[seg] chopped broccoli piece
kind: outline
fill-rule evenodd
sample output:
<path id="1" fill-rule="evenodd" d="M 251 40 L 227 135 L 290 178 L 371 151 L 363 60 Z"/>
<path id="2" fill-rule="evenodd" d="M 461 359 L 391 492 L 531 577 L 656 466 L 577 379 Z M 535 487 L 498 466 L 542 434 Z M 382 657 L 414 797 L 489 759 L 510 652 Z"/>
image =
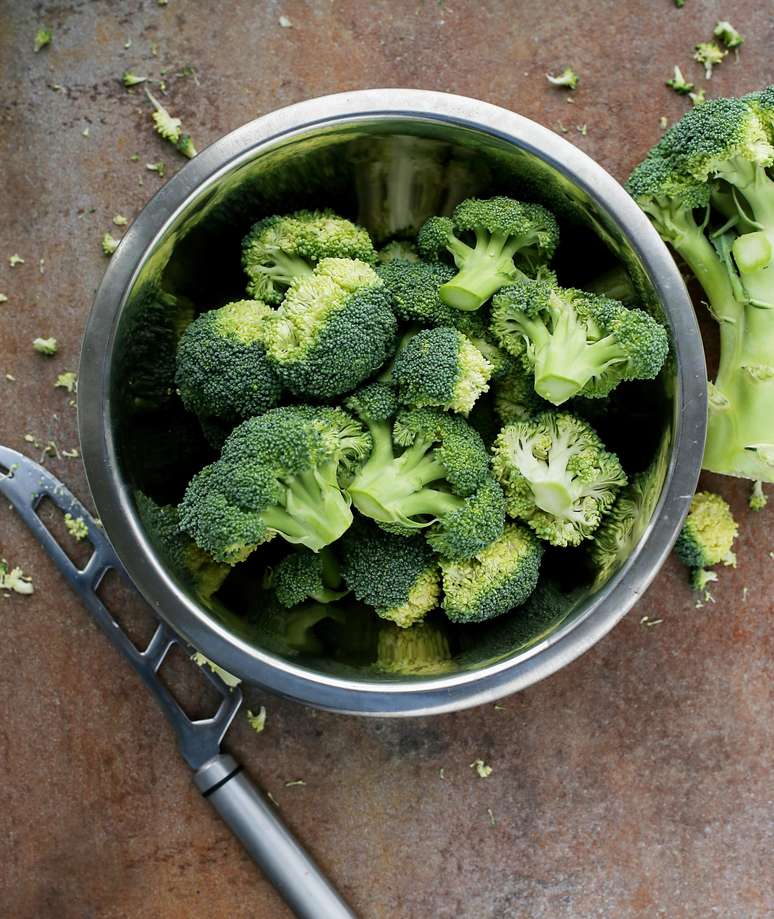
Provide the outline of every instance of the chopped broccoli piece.
<path id="1" fill-rule="evenodd" d="M 392 370 L 392 379 L 397 386 L 400 399 L 405 404 L 415 407 L 433 406 L 467 415 L 471 410 L 479 396 L 488 391 L 492 367 L 481 352 L 464 334 L 453 328 L 439 327 L 418 332 L 398 351 Z"/>
<path id="2" fill-rule="evenodd" d="M 83 517 L 74 518 L 71 514 L 67 513 L 64 516 L 64 522 L 68 533 L 77 541 L 81 541 L 88 536 L 88 527 Z"/>
<path id="3" fill-rule="evenodd" d="M 69 371 L 58 375 L 55 384 L 55 388 L 65 388 L 70 394 L 77 391 L 77 374 Z"/>
<path id="4" fill-rule="evenodd" d="M 478 310 L 497 290 L 523 276 L 525 271 L 533 274 L 552 257 L 558 243 L 559 233 L 558 225 L 552 214 L 540 205 L 519 202 L 503 196 L 489 199 L 466 199 L 455 208 L 452 218 L 432 217 L 421 228 L 418 238 L 419 254 L 431 261 L 436 261 L 445 253 L 450 253 L 458 270 L 457 274 L 439 288 L 439 294 L 444 303 L 461 310 Z M 475 241 L 473 246 L 468 245 L 460 236 L 472 232 Z"/>
<path id="5" fill-rule="evenodd" d="M 227 438 L 219 460 L 200 471 L 189 484 L 180 507 L 180 524 L 199 546 L 218 560 L 233 565 L 247 558 L 256 547 L 278 535 L 289 542 L 304 545 L 316 552 L 338 539 L 352 523 L 349 499 L 342 491 L 340 480 L 368 455 L 371 440 L 358 423 L 342 409 L 299 405 L 276 408 L 243 422 Z"/>
<path id="6" fill-rule="evenodd" d="M 231 674 L 208 658 L 201 652 L 197 652 L 192 655 L 191 660 L 200 667 L 206 666 L 214 673 L 219 676 L 228 687 L 232 689 L 241 683 L 241 679 Z"/>
<path id="7" fill-rule="evenodd" d="M 479 758 L 469 765 L 474 769 L 480 778 L 486 778 L 490 776 L 493 770 L 491 766 L 485 763 L 485 761 Z"/>
<path id="8" fill-rule="evenodd" d="M 381 248 L 376 254 L 377 263 L 385 264 L 395 260 L 408 261 L 417 261 L 419 258 L 415 243 L 402 240 L 393 240 Z"/>
<path id="9" fill-rule="evenodd" d="M 374 667 L 378 672 L 408 675 L 434 675 L 452 671 L 454 666 L 447 638 L 438 626 L 429 622 L 420 622 L 408 628 L 400 628 L 396 625 L 385 623 L 379 634 L 377 658 Z"/>
<path id="10" fill-rule="evenodd" d="M 347 590 L 341 590 L 342 582 L 336 558 L 328 548 L 323 548 L 317 554 L 302 546 L 283 558 L 273 570 L 271 583 L 278 601 L 286 608 L 292 608 L 310 599 L 323 603 L 333 602 L 345 596 Z"/>
<path id="11" fill-rule="evenodd" d="M 702 42 L 695 45 L 694 59 L 705 66 L 705 78 L 711 79 L 713 67 L 719 65 L 727 55 L 728 52 L 720 47 L 716 42 Z"/>
<path id="12" fill-rule="evenodd" d="M 534 373 L 536 393 L 554 405 L 560 405 L 578 394 L 595 397 L 606 397 L 621 381 L 656 378 L 669 352 L 666 330 L 643 310 L 629 309 L 612 299 L 525 278 L 517 284 L 503 288 L 494 298 L 492 329 L 502 347 L 523 361 L 524 367 Z"/>
<path id="13" fill-rule="evenodd" d="M 14 254 L 9 257 L 9 264 L 11 268 L 13 268 L 20 264 L 24 264 L 25 262 L 24 258 L 23 258 L 17 254 Z"/>
<path id="14" fill-rule="evenodd" d="M 366 395 L 348 400 L 347 406 L 359 415 L 371 433 L 374 449 L 347 489 L 358 511 L 391 531 L 406 535 L 427 528 L 426 536 L 430 544 L 438 553 L 451 558 L 467 558 L 500 536 L 504 523 L 503 492 L 491 476 L 486 449 L 478 433 L 459 417 L 427 408 L 401 412 L 392 427 L 382 411 L 391 408 L 384 389 L 369 389 Z"/>
<path id="15" fill-rule="evenodd" d="M 246 713 L 247 722 L 253 731 L 260 733 L 264 731 L 266 720 L 266 709 L 264 706 L 260 706 L 258 712 L 254 713 L 248 709 Z"/>
<path id="16" fill-rule="evenodd" d="M 733 517 L 728 503 L 719 495 L 708 492 L 697 492 L 692 499 L 689 512 L 675 546 L 675 551 L 679 559 L 688 567 L 693 569 L 710 567 L 719 564 L 736 566 L 736 557 L 732 550 L 734 541 L 738 532 L 738 526 Z"/>
<path id="17" fill-rule="evenodd" d="M 121 81 L 125 88 L 130 88 L 145 82 L 149 79 L 143 76 L 139 76 L 127 69 L 121 74 Z"/>
<path id="18" fill-rule="evenodd" d="M 169 141 L 176 145 L 180 139 L 181 127 L 182 123 L 180 119 L 172 117 L 165 107 L 154 97 L 146 87 L 145 91 L 148 98 L 154 107 L 154 111 L 152 117 L 157 133 L 164 139 Z"/>
<path id="19" fill-rule="evenodd" d="M 716 25 L 713 34 L 717 38 L 719 38 L 728 49 L 736 49 L 744 43 L 744 38 L 732 25 L 729 21 L 719 20 Z"/>
<path id="20" fill-rule="evenodd" d="M 117 240 L 107 231 L 103 236 L 101 242 L 101 246 L 103 253 L 107 256 L 111 256 L 116 250 L 119 244 L 119 240 Z"/>
<path id="21" fill-rule="evenodd" d="M 342 540 L 342 577 L 357 599 L 372 607 L 381 618 L 392 621 L 401 628 L 407 628 L 424 619 L 427 613 L 440 605 L 440 573 L 435 556 L 425 540 L 418 536 L 407 537 L 386 532 L 374 525 L 364 522 L 349 531 Z"/>
<path id="22" fill-rule="evenodd" d="M 186 133 L 182 133 L 177 144 L 177 149 L 180 153 L 188 158 L 192 158 L 197 154 L 197 150 L 196 150 L 190 134 Z"/>
<path id="23" fill-rule="evenodd" d="M 46 356 L 52 356 L 56 354 L 58 349 L 58 344 L 56 338 L 52 337 L 50 338 L 37 338 L 33 340 L 33 348 L 39 353 Z"/>
<path id="24" fill-rule="evenodd" d="M 561 74 L 554 76 L 550 74 L 546 74 L 547 80 L 554 86 L 566 88 L 573 91 L 578 85 L 580 78 L 571 67 L 566 67 Z"/>
<path id="25" fill-rule="evenodd" d="M 667 242 L 680 254 L 703 288 L 710 311 L 720 326 L 721 359 L 717 376 L 710 388 L 709 426 L 703 467 L 718 473 L 774 482 L 774 434 L 771 411 L 774 392 L 774 182 L 767 171 L 774 162 L 774 87 L 740 99 L 711 99 L 691 109 L 663 137 L 631 175 L 627 187 Z"/>
<path id="26" fill-rule="evenodd" d="M 311 276 L 313 267 L 324 258 L 355 259 L 371 264 L 376 259 L 372 242 L 366 230 L 328 210 L 316 211 L 302 210 L 286 216 L 271 216 L 255 223 L 242 242 L 242 266 L 248 277 L 248 294 L 274 305 L 279 304 L 291 282 Z"/>
<path id="27" fill-rule="evenodd" d="M 666 85 L 677 93 L 683 95 L 689 94 L 694 88 L 695 84 L 685 79 L 678 65 L 675 65 L 673 77 L 670 80 L 666 81 Z"/>
<path id="28" fill-rule="evenodd" d="M 128 223 L 128 218 L 120 214 L 116 214 L 112 219 L 113 224 L 117 226 L 126 226 Z"/>
<path id="29" fill-rule="evenodd" d="M 268 356 L 285 387 L 295 394 L 309 397 L 328 398 L 351 390 L 378 370 L 394 350 L 397 325 L 384 285 L 370 266 L 361 261 L 343 258 L 325 258 L 317 264 L 311 276 L 302 278 L 292 285 L 283 303 L 270 319 L 266 335 L 266 345 Z"/>
<path id="30" fill-rule="evenodd" d="M 462 623 L 479 622 L 501 615 L 523 603 L 536 588 L 543 549 L 541 543 L 529 529 L 518 524 L 508 524 L 500 537 L 468 560 L 460 561 L 440 560 L 443 582 L 443 607 L 450 621 Z"/>
<path id="31" fill-rule="evenodd" d="M 763 489 L 762 482 L 756 480 L 753 483 L 748 501 L 749 506 L 751 510 L 758 511 L 762 510 L 767 504 L 768 498 Z"/>
<path id="32" fill-rule="evenodd" d="M 264 340 L 272 309 L 259 301 L 246 300 L 232 303 L 200 315 L 184 331 L 177 348 L 176 381 L 182 401 L 187 409 L 206 419 L 219 419 L 232 422 L 262 413 L 278 404 L 281 393 L 280 383 L 266 355 Z"/>
<path id="33" fill-rule="evenodd" d="M 51 29 L 46 27 L 40 27 L 36 32 L 34 40 L 34 51 L 38 52 L 52 43 L 53 33 Z"/>
<path id="34" fill-rule="evenodd" d="M 449 281 L 455 274 L 454 268 L 443 263 L 429 263 L 417 260 L 410 261 L 401 258 L 392 260 L 380 266 L 376 272 L 384 282 L 391 299 L 393 309 L 400 320 L 417 323 L 421 325 L 455 325 L 458 311 L 444 303 L 440 298 L 439 289 L 442 284 Z"/>
<path id="35" fill-rule="evenodd" d="M 155 163 L 146 163 L 146 168 L 147 170 L 156 172 L 160 178 L 164 177 L 166 170 L 166 165 L 162 162 Z"/>
<path id="36" fill-rule="evenodd" d="M 28 595 L 34 593 L 34 588 L 30 577 L 26 576 L 20 567 L 10 568 L 5 559 L 0 559 L 0 590 L 11 591 L 24 595 Z"/>
<path id="37" fill-rule="evenodd" d="M 4 303 L 8 301 L 8 298 L 6 294 L 2 293 L 0 293 L 0 303 Z"/>
<path id="38" fill-rule="evenodd" d="M 704 594 L 705 599 L 710 598 L 708 587 L 712 583 L 717 582 L 718 576 L 715 571 L 707 571 L 706 569 L 698 568 L 692 570 L 690 576 L 690 581 L 692 589 L 697 592 Z"/>
<path id="39" fill-rule="evenodd" d="M 569 413 L 545 412 L 532 419 L 509 424 L 503 430 L 494 445 L 494 471 L 505 492 L 507 512 L 510 516 L 524 520 L 539 536 L 555 546 L 577 545 L 592 535 L 613 503 L 619 488 L 626 484 L 626 476 L 616 456 L 608 452 L 591 426 Z"/>
<path id="40" fill-rule="evenodd" d="M 697 105 L 701 104 L 706 101 L 705 95 L 707 90 L 703 87 L 697 92 L 691 92 L 688 94 L 691 101 L 693 105 Z"/>

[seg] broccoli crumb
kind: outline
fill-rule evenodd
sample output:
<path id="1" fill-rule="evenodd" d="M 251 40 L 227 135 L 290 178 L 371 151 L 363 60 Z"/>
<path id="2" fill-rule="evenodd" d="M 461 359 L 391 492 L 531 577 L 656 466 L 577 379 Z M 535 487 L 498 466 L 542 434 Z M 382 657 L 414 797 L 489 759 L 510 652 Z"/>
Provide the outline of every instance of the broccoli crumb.
<path id="1" fill-rule="evenodd" d="M 561 74 L 554 76 L 550 74 L 545 74 L 548 81 L 554 86 L 566 88 L 570 90 L 575 90 L 579 82 L 580 78 L 571 67 L 566 67 Z"/>
<path id="2" fill-rule="evenodd" d="M 197 652 L 192 655 L 191 660 L 200 667 L 206 666 L 214 673 L 220 677 L 229 688 L 233 688 L 241 683 L 241 679 L 231 674 L 212 661 L 200 652 Z"/>
<path id="3" fill-rule="evenodd" d="M 751 510 L 756 511 L 762 510 L 767 504 L 768 498 L 763 489 L 763 484 L 759 479 L 753 482 L 748 501 L 748 503 Z"/>
<path id="4" fill-rule="evenodd" d="M 160 136 L 174 145 L 182 155 L 191 158 L 197 154 L 190 135 L 182 132 L 182 123 L 180 119 L 172 116 L 168 111 L 150 92 L 146 87 L 145 92 L 155 109 L 152 115 L 156 130 Z M 162 82 L 161 87 L 163 92 L 164 86 Z"/>
<path id="5" fill-rule="evenodd" d="M 681 9 L 683 8 L 685 4 L 685 0 L 674 0 L 674 4 L 676 8 Z"/>
<path id="6" fill-rule="evenodd" d="M 640 620 L 640 625 L 646 628 L 651 628 L 657 626 L 663 622 L 663 618 L 653 619 L 646 615 L 643 615 Z"/>
<path id="7" fill-rule="evenodd" d="M 126 226 L 128 223 L 128 218 L 120 214 L 116 214 L 112 219 L 113 224 L 117 226 Z"/>
<path id="8" fill-rule="evenodd" d="M 83 517 L 74 518 L 71 514 L 67 513 L 64 517 L 65 526 L 69 534 L 77 541 L 81 541 L 88 536 L 88 527 Z"/>
<path id="9" fill-rule="evenodd" d="M 699 92 L 691 92 L 688 94 L 691 101 L 693 105 L 697 105 L 702 103 L 706 101 L 705 96 L 706 91 L 705 87 L 703 87 L 697 91 Z"/>
<path id="10" fill-rule="evenodd" d="M 586 123 L 580 125 L 576 125 L 576 131 L 583 136 L 587 136 L 588 132 L 588 127 Z"/>
<path id="11" fill-rule="evenodd" d="M 164 177 L 166 170 L 165 164 L 162 162 L 155 163 L 146 163 L 146 168 L 147 170 L 156 172 L 160 178 Z"/>
<path id="12" fill-rule="evenodd" d="M 34 40 L 34 50 L 36 53 L 51 44 L 53 36 L 52 30 L 45 27 L 41 27 L 36 32 Z"/>
<path id="13" fill-rule="evenodd" d="M 37 338 L 33 340 L 33 348 L 39 353 L 46 356 L 52 356 L 56 354 L 58 349 L 58 344 L 56 338 L 50 337 L 52 338 Z"/>
<path id="14" fill-rule="evenodd" d="M 139 154 L 135 153 L 130 156 L 130 161 L 135 162 L 139 161 Z"/>
<path id="15" fill-rule="evenodd" d="M 6 373 L 5 376 L 6 380 L 10 382 L 14 382 L 16 381 L 16 377 L 9 373 Z"/>
<path id="16" fill-rule="evenodd" d="M 10 568 L 5 559 L 0 559 L 0 590 L 19 593 L 27 596 L 35 591 L 30 577 L 25 575 L 20 567 Z"/>
<path id="17" fill-rule="evenodd" d="M 67 458 L 77 458 L 80 456 L 78 448 L 73 448 L 69 450 L 62 450 L 61 455 Z"/>
<path id="18" fill-rule="evenodd" d="M 9 264 L 12 269 L 17 265 L 24 264 L 25 260 L 17 254 L 14 254 L 9 257 Z"/>
<path id="19" fill-rule="evenodd" d="M 0 303 L 4 303 L 8 301 L 8 297 L 4 293 L 0 293 Z"/>
<path id="20" fill-rule="evenodd" d="M 490 824 L 493 828 L 496 824 L 496 821 L 493 812 L 491 808 L 487 808 L 487 812 Z"/>
<path id="21" fill-rule="evenodd" d="M 69 393 L 77 392 L 77 374 L 73 372 L 69 371 L 58 375 L 55 384 L 55 388 L 65 388 Z"/>
<path id="22" fill-rule="evenodd" d="M 266 710 L 264 706 L 261 706 L 257 713 L 254 713 L 248 709 L 246 715 L 248 723 L 253 730 L 257 733 L 261 733 L 265 729 L 266 715 Z"/>
<path id="23" fill-rule="evenodd" d="M 291 20 L 285 15 L 279 17 L 279 25 L 283 28 L 291 28 L 292 24 Z"/>
<path id="24" fill-rule="evenodd" d="M 677 93 L 683 95 L 690 93 L 694 88 L 694 84 L 691 82 L 686 80 L 681 71 L 678 65 L 675 65 L 673 78 L 667 81 L 666 80 L 666 85 Z"/>
<path id="25" fill-rule="evenodd" d="M 718 39 L 729 49 L 737 49 L 743 44 L 745 39 L 732 25 L 729 21 L 719 20 L 716 25 L 713 34 Z"/>
<path id="26" fill-rule="evenodd" d="M 666 130 L 668 126 L 668 120 L 666 116 L 661 116 L 659 120 L 659 125 L 661 129 L 662 130 Z"/>
<path id="27" fill-rule="evenodd" d="M 713 67 L 719 65 L 727 55 L 728 51 L 721 49 L 717 42 L 701 42 L 696 45 L 694 51 L 694 59 L 705 66 L 705 79 L 711 79 Z"/>
<path id="28" fill-rule="evenodd" d="M 127 69 L 122 74 L 120 79 L 125 88 L 129 88 L 146 82 L 148 78 L 143 76 L 140 76 Z"/>
<path id="29" fill-rule="evenodd" d="M 285 781 L 284 786 L 287 787 L 306 786 L 307 783 L 303 780 L 298 779 L 298 780 Z"/>
<path id="30" fill-rule="evenodd" d="M 90 135 L 90 129 L 87 125 L 81 132 L 82 136 L 88 138 Z"/>
<path id="31" fill-rule="evenodd" d="M 486 778 L 491 774 L 493 770 L 491 766 L 487 764 L 481 759 L 477 759 L 472 763 L 470 764 L 470 768 L 474 768 L 480 778 Z"/>
<path id="32" fill-rule="evenodd" d="M 120 242 L 114 238 L 108 231 L 103 236 L 101 242 L 102 251 L 107 256 L 111 256 L 116 250 Z"/>

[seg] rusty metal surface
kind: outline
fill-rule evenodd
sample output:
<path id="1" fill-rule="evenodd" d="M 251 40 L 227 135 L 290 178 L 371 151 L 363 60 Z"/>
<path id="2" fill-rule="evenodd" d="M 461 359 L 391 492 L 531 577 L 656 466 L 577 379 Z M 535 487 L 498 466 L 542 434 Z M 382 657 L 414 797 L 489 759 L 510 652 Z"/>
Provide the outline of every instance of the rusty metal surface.
<path id="1" fill-rule="evenodd" d="M 696 917 L 764 917 L 774 912 L 767 872 L 771 819 L 767 755 L 772 749 L 770 677 L 774 505 L 754 516 L 746 510 L 747 483 L 706 476 L 703 483 L 728 497 L 741 521 L 738 568 L 723 570 L 711 603 L 697 609 L 680 566 L 672 559 L 635 609 L 604 641 L 561 673 L 500 705 L 422 721 L 378 722 L 320 714 L 277 699 L 251 698 L 269 709 L 266 731 L 256 737 L 241 718 L 229 742 L 366 919 L 389 917 Z M 481 97 L 561 130 L 621 179 L 659 135 L 659 117 L 677 118 L 687 104 L 662 85 L 676 62 L 700 85 L 701 69 L 689 59 L 693 43 L 709 37 L 716 18 L 729 17 L 747 39 L 738 62 L 730 56 L 707 85 L 712 94 L 742 93 L 770 82 L 774 20 L 770 3 L 739 0 L 730 5 L 692 0 L 680 11 L 668 0 L 572 0 L 554 7 L 541 2 L 254 2 L 154 1 L 27 3 L 0 3 L 0 163 L 3 209 L 0 237 L 0 392 L 0 442 L 39 456 L 25 433 L 66 450 L 76 446 L 75 411 L 68 392 L 53 387 L 58 373 L 76 368 L 81 328 L 104 266 L 99 241 L 116 213 L 132 217 L 161 182 L 144 164 L 162 160 L 171 173 L 183 161 L 152 132 L 140 92 L 128 93 L 116 79 L 125 68 L 156 77 L 167 67 L 168 102 L 201 146 L 258 114 L 303 98 L 346 89 L 385 85 L 431 88 Z M 0 554 L 33 576 L 36 594 L 0 600 L 3 630 L 0 696 L 3 701 L 0 914 L 17 917 L 244 917 L 274 919 L 287 912 L 192 786 L 162 717 L 66 589 L 32 539 L 5 507 L 0 507 Z M 60 457 L 47 462 L 83 498 L 87 493 L 79 460 Z M 571 63 L 582 76 L 573 96 L 549 87 L 543 75 Z M 61 353 L 49 360 L 31 350 L 33 337 L 57 336 Z M 42 23 L 55 29 L 52 46 L 33 54 L 33 35 Z M 493 766 L 483 780 L 468 765 L 479 757 Z M 16 252 L 26 260 L 12 269 L 7 259 Z M 174 74 L 195 65 L 198 79 Z"/>

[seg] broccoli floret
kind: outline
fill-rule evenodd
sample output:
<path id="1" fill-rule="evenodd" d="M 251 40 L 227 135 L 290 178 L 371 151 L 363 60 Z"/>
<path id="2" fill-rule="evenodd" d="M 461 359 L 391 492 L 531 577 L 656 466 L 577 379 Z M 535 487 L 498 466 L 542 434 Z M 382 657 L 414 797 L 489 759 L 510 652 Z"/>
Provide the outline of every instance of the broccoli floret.
<path id="1" fill-rule="evenodd" d="M 711 79 L 713 67 L 719 65 L 726 56 L 728 52 L 720 47 L 716 42 L 702 42 L 695 45 L 694 55 L 694 59 L 705 66 L 705 78 Z"/>
<path id="2" fill-rule="evenodd" d="M 736 557 L 732 550 L 734 541 L 738 532 L 738 526 L 733 517 L 728 503 L 719 495 L 708 492 L 697 492 L 692 499 L 689 512 L 675 546 L 675 551 L 679 559 L 690 569 L 702 569 L 720 564 L 736 566 Z"/>
<path id="3" fill-rule="evenodd" d="M 654 319 L 642 310 L 626 308 L 618 301 L 572 289 L 564 289 L 544 282 L 525 279 L 515 285 L 504 288 L 495 296 L 493 303 L 492 329 L 501 346 L 522 361 L 526 369 L 534 372 L 535 392 L 556 406 L 579 394 L 595 397 L 606 397 L 622 380 L 653 379 L 659 373 L 668 353 L 667 331 Z"/>
<path id="4" fill-rule="evenodd" d="M 219 460 L 201 470 L 189 484 L 180 507 L 181 527 L 205 550 L 217 560 L 233 565 L 245 559 L 256 547 L 279 534 L 283 539 L 317 551 L 338 539 L 352 523 L 349 498 L 343 493 L 340 482 L 370 452 L 370 438 L 353 418 L 340 409 L 299 405 L 276 408 L 241 423 L 226 440 Z"/>
<path id="5" fill-rule="evenodd" d="M 554 86 L 566 88 L 573 91 L 578 85 L 580 78 L 571 67 L 566 67 L 561 74 L 554 76 L 550 74 L 546 74 L 547 80 Z"/>
<path id="6" fill-rule="evenodd" d="M 459 273 L 440 287 L 439 294 L 444 303 L 461 310 L 477 310 L 502 287 L 516 280 L 526 272 L 532 274 L 552 257 L 559 240 L 558 224 L 551 213 L 538 204 L 522 203 L 503 196 L 489 199 L 466 199 L 455 208 L 452 218 L 431 217 L 420 230 L 418 244 L 420 255 L 431 261 L 438 260 L 447 251 L 453 258 Z M 473 235 L 474 243 L 471 247 L 461 237 L 468 233 Z"/>
<path id="7" fill-rule="evenodd" d="M 449 672 L 455 669 L 447 638 L 437 625 L 427 622 L 421 622 L 409 628 L 403 629 L 391 624 L 385 624 L 379 634 L 377 658 L 373 668 L 380 672 L 397 674 L 429 676 Z"/>
<path id="8" fill-rule="evenodd" d="M 755 481 L 752 486 L 748 500 L 748 504 L 751 510 L 758 511 L 762 510 L 767 504 L 768 498 L 763 489 L 762 483 L 759 481 Z"/>
<path id="9" fill-rule="evenodd" d="M 541 543 L 529 529 L 518 524 L 508 524 L 500 537 L 470 559 L 463 561 L 440 560 L 443 582 L 443 607 L 450 621 L 462 623 L 478 622 L 496 617 L 522 604 L 536 588 L 543 551 Z"/>
<path id="10" fill-rule="evenodd" d="M 397 326 L 384 285 L 370 266 L 363 262 L 349 259 L 327 258 L 319 262 L 311 276 L 299 280 L 292 285 L 284 301 L 268 323 L 266 338 L 267 354 L 284 386 L 295 394 L 308 397 L 328 398 L 351 390 L 381 367 L 394 350 Z"/>
<path id="11" fill-rule="evenodd" d="M 439 553 L 452 558 L 467 558 L 500 536 L 504 523 L 504 502 L 501 488 L 492 478 L 485 446 L 479 435 L 460 417 L 425 408 L 401 412 L 393 425 L 384 413 L 390 409 L 389 387 L 378 383 L 379 388 L 366 387 L 366 393 L 349 400 L 346 405 L 359 415 L 370 431 L 373 443 L 372 453 L 347 489 L 358 510 L 392 532 L 408 535 L 424 528 L 430 545 Z"/>
<path id="12" fill-rule="evenodd" d="M 539 536 L 555 546 L 578 545 L 583 539 L 590 538 L 627 478 L 616 456 L 606 451 L 604 445 L 590 425 L 569 413 L 545 412 L 532 419 L 506 425 L 494 445 L 494 471 L 505 492 L 507 512 L 510 516 L 524 520 Z"/>
<path id="13" fill-rule="evenodd" d="M 328 210 L 316 211 L 302 210 L 286 216 L 271 216 L 255 223 L 242 242 L 242 265 L 249 280 L 247 289 L 248 295 L 275 305 L 281 302 L 286 290 L 294 280 L 311 276 L 314 265 L 324 258 L 358 259 L 371 264 L 375 258 L 373 244 L 366 230 Z"/>
<path id="14" fill-rule="evenodd" d="M 342 584 L 338 563 L 330 549 L 324 548 L 317 553 L 301 546 L 282 559 L 273 570 L 271 583 L 278 601 L 286 608 L 292 608 L 307 600 L 314 600 L 320 603 L 329 603 L 342 598 L 348 591 L 340 589 Z"/>
<path id="15" fill-rule="evenodd" d="M 628 188 L 660 233 L 682 257 L 703 288 L 710 311 L 720 326 L 720 363 L 716 379 L 710 386 L 708 433 L 703 466 L 711 471 L 770 482 L 774 480 L 774 432 L 771 409 L 774 399 L 774 182 L 768 172 L 774 162 L 774 86 L 742 99 L 713 99 L 693 108 L 667 132 L 630 176 Z"/>
<path id="16" fill-rule="evenodd" d="M 439 296 L 439 287 L 450 279 L 456 274 L 452 267 L 440 262 L 432 263 L 416 260 L 395 259 L 380 266 L 378 272 L 389 292 L 393 309 L 400 320 L 425 325 L 454 325 L 458 311 L 444 303 Z"/>
<path id="17" fill-rule="evenodd" d="M 685 79 L 679 66 L 675 64 L 673 76 L 670 80 L 666 81 L 666 85 L 677 93 L 683 95 L 689 94 L 694 88 L 694 83 L 691 82 Z"/>
<path id="18" fill-rule="evenodd" d="M 436 558 L 425 540 L 420 536 L 406 537 L 385 532 L 378 527 L 364 522 L 350 530 L 341 541 L 342 575 L 347 586 L 357 599 L 373 607 L 380 618 L 392 621 L 401 628 L 406 628 L 423 619 L 429 611 L 438 607 L 440 600 L 440 574 Z"/>
<path id="19" fill-rule="evenodd" d="M 439 327 L 418 332 L 399 350 L 392 368 L 392 379 L 398 389 L 400 400 L 407 405 L 415 407 L 434 406 L 466 415 L 470 412 L 479 396 L 488 391 L 492 367 L 477 347 L 464 334 L 453 328 Z"/>
<path id="20" fill-rule="evenodd" d="M 173 506 L 158 504 L 141 492 L 135 492 L 135 502 L 138 514 L 148 537 L 162 557 L 165 564 L 177 578 L 194 589 L 200 599 L 209 600 L 218 591 L 231 569 L 228 565 L 217 562 L 206 552 L 199 548 L 191 538 L 181 530 L 178 509 Z"/>
<path id="21" fill-rule="evenodd" d="M 535 393 L 533 375 L 524 369 L 521 363 L 513 363 L 503 377 L 493 383 L 494 403 L 495 410 L 503 424 L 526 419 L 549 408 L 548 403 Z"/>
<path id="22" fill-rule="evenodd" d="M 415 244 L 411 242 L 402 240 L 393 240 L 380 249 L 376 254 L 377 263 L 386 264 L 395 260 L 406 261 L 417 261 L 419 258 Z"/>
<path id="23" fill-rule="evenodd" d="M 228 304 L 222 308 L 203 313 L 186 328 L 177 347 L 176 383 L 185 408 L 206 419 L 234 421 L 262 413 L 278 404 L 281 393 L 280 382 L 266 355 L 264 336 L 273 310 L 261 301 L 244 300 Z"/>

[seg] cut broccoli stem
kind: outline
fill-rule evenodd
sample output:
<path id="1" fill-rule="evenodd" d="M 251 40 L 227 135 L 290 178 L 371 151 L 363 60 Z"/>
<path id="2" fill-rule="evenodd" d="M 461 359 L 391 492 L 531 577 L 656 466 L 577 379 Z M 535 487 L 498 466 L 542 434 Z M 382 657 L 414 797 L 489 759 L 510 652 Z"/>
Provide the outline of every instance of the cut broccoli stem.
<path id="1" fill-rule="evenodd" d="M 267 526 L 278 533 L 289 542 L 303 544 L 316 552 L 340 538 L 351 524 L 353 518 L 349 501 L 342 494 L 336 480 L 334 464 L 329 464 L 330 469 L 306 470 L 287 479 L 287 497 L 284 509 L 277 507 L 267 508 L 263 513 Z"/>
<path id="2" fill-rule="evenodd" d="M 272 254 L 273 260 L 273 265 L 255 265 L 254 270 L 268 275 L 272 280 L 285 286 L 289 286 L 297 278 L 312 276 L 315 270 L 303 258 L 287 254 L 278 250 Z"/>
<path id="3" fill-rule="evenodd" d="M 513 264 L 513 256 L 524 244 L 525 240 L 502 234 L 488 234 L 480 230 L 476 235 L 476 248 L 471 249 L 452 237 L 448 246 L 456 260 L 464 261 L 464 266 L 456 276 L 439 288 L 439 294 L 445 303 L 463 311 L 477 310 L 495 293 L 518 274 Z"/>

